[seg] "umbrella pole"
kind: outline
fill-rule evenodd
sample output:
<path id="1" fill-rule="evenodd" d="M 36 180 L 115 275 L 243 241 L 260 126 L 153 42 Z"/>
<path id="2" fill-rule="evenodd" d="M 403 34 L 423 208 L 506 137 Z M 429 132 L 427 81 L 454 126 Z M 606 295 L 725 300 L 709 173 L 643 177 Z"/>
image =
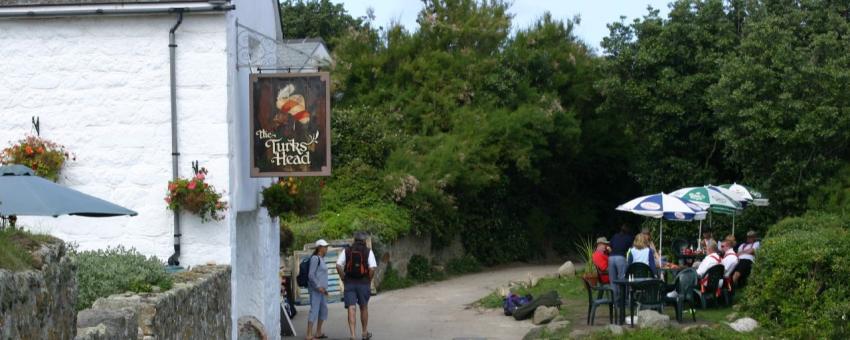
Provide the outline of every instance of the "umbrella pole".
<path id="1" fill-rule="evenodd" d="M 733 215 L 732 228 L 732 233 L 734 236 L 735 232 L 735 217 L 736 213 L 733 211 L 732 217 Z"/>
<path id="2" fill-rule="evenodd" d="M 700 249 L 701 247 L 701 243 L 702 225 L 702 220 L 700 220 L 699 223 L 698 243 L 697 249 Z"/>
<path id="3" fill-rule="evenodd" d="M 659 255 L 660 256 L 662 252 L 663 240 L 663 219 L 664 218 L 660 219 L 659 238 L 659 245 L 658 249 Z"/>

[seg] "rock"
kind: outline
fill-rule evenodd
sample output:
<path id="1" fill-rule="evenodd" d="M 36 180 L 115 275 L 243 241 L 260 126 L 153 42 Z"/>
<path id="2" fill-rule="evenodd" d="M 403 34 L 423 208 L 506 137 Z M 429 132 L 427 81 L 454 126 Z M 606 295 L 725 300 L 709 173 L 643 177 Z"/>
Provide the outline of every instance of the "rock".
<path id="1" fill-rule="evenodd" d="M 535 340 L 540 338 L 543 333 L 544 327 L 542 326 L 540 327 L 536 327 L 531 329 L 522 339 L 523 340 Z"/>
<path id="2" fill-rule="evenodd" d="M 758 322 L 751 318 L 745 317 L 738 320 L 729 324 L 728 324 L 731 328 L 740 333 L 746 333 L 752 331 L 759 326 Z"/>
<path id="3" fill-rule="evenodd" d="M 101 338 L 108 339 L 127 339 L 136 337 L 138 332 L 138 322 L 137 315 L 134 309 L 130 308 L 122 308 L 120 309 L 88 309 L 80 311 L 77 315 L 77 325 L 78 329 L 89 329 L 89 333 L 88 338 L 78 336 L 77 339 L 97 339 Z"/>
<path id="4" fill-rule="evenodd" d="M 644 310 L 637 313 L 637 328 L 667 328 L 670 324 L 670 317 L 666 315 L 659 314 L 658 312 L 651 310 Z"/>
<path id="5" fill-rule="evenodd" d="M 528 275 L 528 279 L 529 287 L 533 287 L 536 286 L 539 281 L 540 278 L 530 273 Z"/>
<path id="6" fill-rule="evenodd" d="M 266 335 L 265 328 L 259 320 L 252 316 L 241 316 L 238 321 L 238 340 L 267 340 L 268 336 Z"/>
<path id="7" fill-rule="evenodd" d="M 567 327 L 571 324 L 571 322 L 567 320 L 561 321 L 557 321 L 557 322 L 553 320 L 548 324 L 546 326 L 547 331 L 552 332 L 554 332 L 562 328 Z"/>
<path id="8" fill-rule="evenodd" d="M 709 326 L 705 324 L 702 324 L 698 325 L 693 325 L 684 327 L 680 330 L 683 332 L 687 332 L 704 328 L 709 328 Z"/>
<path id="9" fill-rule="evenodd" d="M 575 329 L 577 330 L 573 330 L 569 335 L 570 338 L 573 339 L 578 339 L 583 338 L 589 336 L 589 332 L 587 330 Z"/>
<path id="10" fill-rule="evenodd" d="M 737 319 L 738 319 L 738 313 L 736 312 L 732 312 L 734 313 L 729 314 L 725 317 L 728 322 L 732 322 Z"/>
<path id="11" fill-rule="evenodd" d="M 533 324 L 538 325 L 544 324 L 549 322 L 553 319 L 559 315 L 559 309 L 556 307 L 552 307 L 540 306 L 535 309 L 533 320 Z"/>
<path id="12" fill-rule="evenodd" d="M 551 322 L 552 322 L 567 321 L 567 318 L 560 314 L 554 318 Z"/>
<path id="13" fill-rule="evenodd" d="M 610 324 L 605 328 L 609 331 L 614 335 L 622 335 L 624 332 L 624 330 L 622 326 Z"/>
<path id="14" fill-rule="evenodd" d="M 499 287 L 496 291 L 497 294 L 501 297 L 505 297 L 510 293 L 510 289 L 507 287 Z"/>
<path id="15" fill-rule="evenodd" d="M 565 277 L 574 276 L 575 274 L 575 268 L 572 262 L 570 261 L 566 261 L 563 265 L 559 267 L 558 272 L 559 276 L 561 277 Z"/>

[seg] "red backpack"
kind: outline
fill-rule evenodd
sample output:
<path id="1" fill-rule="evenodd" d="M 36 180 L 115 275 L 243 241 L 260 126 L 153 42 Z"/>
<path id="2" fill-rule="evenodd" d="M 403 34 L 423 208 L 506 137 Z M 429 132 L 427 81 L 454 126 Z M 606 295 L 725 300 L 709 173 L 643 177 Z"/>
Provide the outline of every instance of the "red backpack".
<path id="1" fill-rule="evenodd" d="M 346 265 L 344 269 L 346 278 L 358 279 L 367 278 L 369 273 L 368 258 L 370 250 L 365 244 L 356 243 L 345 250 Z"/>

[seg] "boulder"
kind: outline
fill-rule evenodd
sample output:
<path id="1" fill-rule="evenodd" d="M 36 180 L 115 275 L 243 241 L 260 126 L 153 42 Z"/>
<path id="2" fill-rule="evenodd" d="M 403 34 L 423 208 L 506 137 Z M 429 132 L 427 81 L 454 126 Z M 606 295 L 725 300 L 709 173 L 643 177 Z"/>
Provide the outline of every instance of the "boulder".
<path id="1" fill-rule="evenodd" d="M 575 274 L 575 269 L 574 264 L 570 261 L 566 261 L 563 265 L 559 267 L 558 272 L 559 276 L 561 277 L 565 277 L 574 276 Z"/>
<path id="2" fill-rule="evenodd" d="M 538 325 L 544 324 L 549 322 L 559 315 L 559 309 L 556 307 L 552 307 L 540 306 L 535 309 L 533 320 L 533 324 Z"/>
<path id="3" fill-rule="evenodd" d="M 138 330 L 138 322 L 137 315 L 134 309 L 130 308 L 124 308 L 120 309 L 88 309 L 80 311 L 77 315 L 77 326 L 80 331 L 77 339 L 129 339 L 137 336 Z"/>
<path id="4" fill-rule="evenodd" d="M 530 273 L 528 275 L 528 279 L 529 287 L 533 287 L 536 286 L 540 279 L 540 278 Z"/>
<path id="5" fill-rule="evenodd" d="M 267 340 L 268 338 L 266 333 L 265 328 L 261 321 L 252 316 L 241 316 L 238 321 L 238 331 L 237 340 Z"/>
<path id="6" fill-rule="evenodd" d="M 584 338 L 590 335 L 588 331 L 580 329 L 577 329 L 572 331 L 568 336 L 572 339 L 579 339 Z"/>
<path id="7" fill-rule="evenodd" d="M 543 326 L 539 327 L 536 327 L 531 329 L 522 339 L 523 340 L 534 340 L 538 339 L 542 336 L 544 328 Z"/>
<path id="8" fill-rule="evenodd" d="M 737 311 L 729 314 L 725 316 L 726 321 L 731 322 L 739 318 Z"/>
<path id="9" fill-rule="evenodd" d="M 622 326 L 611 324 L 610 324 L 605 328 L 609 331 L 614 335 L 622 335 L 624 332 L 624 330 Z"/>
<path id="10" fill-rule="evenodd" d="M 688 332 L 701 329 L 704 328 L 709 328 L 709 326 L 705 324 L 701 324 L 699 325 L 692 325 L 681 328 L 681 331 L 684 332 Z"/>
<path id="11" fill-rule="evenodd" d="M 667 328 L 670 324 L 670 316 L 664 315 L 652 310 L 644 310 L 637 313 L 637 322 L 636 324 L 638 328 Z"/>
<path id="12" fill-rule="evenodd" d="M 731 328 L 740 333 L 746 333 L 752 331 L 759 326 L 758 322 L 751 318 L 746 317 L 737 320 L 729 324 Z"/>
<path id="13" fill-rule="evenodd" d="M 567 320 L 560 321 L 556 321 L 552 320 L 554 321 L 549 322 L 546 326 L 547 331 L 551 332 L 555 332 L 560 329 L 566 327 L 568 327 L 571 323 L 571 322 Z"/>

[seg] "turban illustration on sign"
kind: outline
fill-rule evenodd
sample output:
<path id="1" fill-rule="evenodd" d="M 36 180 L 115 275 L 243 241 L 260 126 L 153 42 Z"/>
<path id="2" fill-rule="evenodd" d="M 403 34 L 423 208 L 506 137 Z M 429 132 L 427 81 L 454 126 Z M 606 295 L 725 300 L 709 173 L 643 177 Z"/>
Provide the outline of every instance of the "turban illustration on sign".
<path id="1" fill-rule="evenodd" d="M 310 120 L 310 114 L 306 109 L 304 96 L 297 94 L 293 94 L 295 88 L 293 84 L 290 84 L 279 91 L 276 103 L 279 113 L 275 116 L 274 121 L 279 124 L 282 125 L 291 118 L 302 124 L 308 124 Z"/>

